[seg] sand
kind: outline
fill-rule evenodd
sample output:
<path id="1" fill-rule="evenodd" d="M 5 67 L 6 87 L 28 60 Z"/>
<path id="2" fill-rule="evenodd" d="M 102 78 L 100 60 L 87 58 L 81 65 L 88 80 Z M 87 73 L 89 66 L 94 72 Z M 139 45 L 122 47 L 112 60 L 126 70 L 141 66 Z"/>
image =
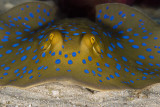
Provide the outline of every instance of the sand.
<path id="1" fill-rule="evenodd" d="M 6 87 L 0 88 L 0 107 L 53 107 L 159 107 L 160 105 L 160 84 L 155 84 L 151 86 L 146 87 L 145 89 L 137 90 L 128 90 L 130 89 L 122 90 L 112 90 L 100 92 L 99 91 L 89 90 L 84 87 L 78 86 L 74 84 L 70 84 L 67 82 L 56 82 L 52 83 L 49 83 L 41 85 L 26 89 L 21 89 L 13 87 Z M 16 5 L 26 1 L 33 1 L 31 0 L 0 0 L 0 13 L 1 13 Z M 148 8 L 143 8 L 134 6 L 147 14 L 160 24 L 159 18 L 160 20 L 160 9 L 154 10 L 156 9 Z"/>

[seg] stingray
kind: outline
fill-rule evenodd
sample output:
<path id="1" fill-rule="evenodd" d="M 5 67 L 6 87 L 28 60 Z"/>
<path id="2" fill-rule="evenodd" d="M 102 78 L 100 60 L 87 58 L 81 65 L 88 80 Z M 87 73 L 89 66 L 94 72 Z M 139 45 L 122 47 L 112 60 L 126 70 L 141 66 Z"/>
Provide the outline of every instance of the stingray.
<path id="1" fill-rule="evenodd" d="M 62 80 L 75 82 L 77 84 L 92 89 L 100 90 L 119 89 L 140 89 L 152 84 L 160 82 L 160 61 L 159 63 L 160 55 L 160 27 L 147 16 L 132 7 L 123 4 L 111 3 L 96 5 L 96 16 L 96 21 L 93 22 L 86 18 L 77 18 L 59 19 L 57 15 L 57 10 L 54 8 L 40 2 L 27 2 L 11 9 L 0 16 L 0 86 L 13 86 L 21 88 L 29 87 L 48 82 L 58 81 Z"/>

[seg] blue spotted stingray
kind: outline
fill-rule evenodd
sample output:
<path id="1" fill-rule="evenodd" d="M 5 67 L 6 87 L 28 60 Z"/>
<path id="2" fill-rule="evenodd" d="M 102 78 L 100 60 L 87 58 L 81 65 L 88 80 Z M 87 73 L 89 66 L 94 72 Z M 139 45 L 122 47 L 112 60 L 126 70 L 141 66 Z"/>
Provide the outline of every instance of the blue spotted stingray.
<path id="1" fill-rule="evenodd" d="M 85 18 L 63 19 L 57 19 L 56 9 L 40 2 L 28 2 L 15 7 L 0 16 L 0 86 L 14 86 L 22 88 L 53 81 L 62 80 L 68 80 L 89 88 L 98 90 L 115 89 L 121 89 L 132 88 L 136 89 L 143 88 L 149 85 L 160 82 L 160 61 L 159 63 L 160 55 L 160 27 L 148 17 L 137 10 L 126 5 L 120 4 L 107 4 L 97 5 L 96 10 L 96 22 L 93 22 Z"/>

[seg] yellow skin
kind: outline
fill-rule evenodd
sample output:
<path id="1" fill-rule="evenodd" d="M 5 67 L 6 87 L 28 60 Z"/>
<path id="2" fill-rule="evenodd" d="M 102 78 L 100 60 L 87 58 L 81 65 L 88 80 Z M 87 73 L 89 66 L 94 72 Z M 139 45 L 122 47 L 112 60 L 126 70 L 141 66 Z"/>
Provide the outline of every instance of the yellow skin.
<path id="1" fill-rule="evenodd" d="M 155 46 L 159 46 L 160 41 L 158 40 L 154 42 L 150 39 L 147 39 L 143 36 L 148 36 L 152 38 L 156 37 L 159 32 L 159 26 L 154 23 L 150 19 L 134 9 L 125 5 L 119 4 L 110 4 L 98 5 L 96 9 L 97 11 L 97 23 L 100 22 L 98 25 L 88 20 L 83 18 L 58 20 L 54 22 L 53 19 L 56 18 L 55 9 L 54 12 L 51 8 L 44 4 L 39 2 L 33 2 L 20 5 L 13 9 L 2 15 L 0 19 L 5 22 L 0 24 L 0 64 L 0 86 L 6 86 L 27 87 L 49 82 L 60 80 L 68 80 L 92 89 L 101 90 L 111 89 L 140 88 L 159 82 L 159 59 L 160 57 L 156 49 L 152 48 Z M 143 47 L 144 43 L 146 43 L 147 47 Z M 149 48 L 149 52 L 147 52 L 145 48 Z M 152 62 L 153 66 L 147 64 Z M 7 39 L 5 35 L 10 35 Z M 139 58 L 139 55 L 143 55 L 143 57 Z M 11 25 L 12 26 L 6 26 L 6 24 Z M 144 25 L 142 29 L 140 25 Z M 129 43 L 128 37 L 131 42 Z M 106 18 L 108 14 L 109 18 Z"/>

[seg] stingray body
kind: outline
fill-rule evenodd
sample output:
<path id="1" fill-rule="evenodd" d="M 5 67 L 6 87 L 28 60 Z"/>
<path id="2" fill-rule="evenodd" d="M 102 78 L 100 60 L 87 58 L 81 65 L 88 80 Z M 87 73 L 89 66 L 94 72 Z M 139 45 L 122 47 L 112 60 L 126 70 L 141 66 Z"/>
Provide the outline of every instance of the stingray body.
<path id="1" fill-rule="evenodd" d="M 40 2 L 33 2 L 20 5 L 5 13 L 0 18 L 1 22 L 0 27 L 0 86 L 7 86 L 26 87 L 50 81 L 61 80 L 69 80 L 93 89 L 100 89 L 98 90 L 112 89 L 141 88 L 160 81 L 159 73 L 160 74 L 159 68 L 160 66 L 159 60 L 160 56 L 159 45 L 159 26 L 150 19 L 138 11 L 128 6 L 120 4 L 108 4 L 98 5 L 96 9 L 97 11 L 97 22 L 92 22 L 84 18 L 58 20 L 56 14 L 56 9 L 50 7 Z"/>

